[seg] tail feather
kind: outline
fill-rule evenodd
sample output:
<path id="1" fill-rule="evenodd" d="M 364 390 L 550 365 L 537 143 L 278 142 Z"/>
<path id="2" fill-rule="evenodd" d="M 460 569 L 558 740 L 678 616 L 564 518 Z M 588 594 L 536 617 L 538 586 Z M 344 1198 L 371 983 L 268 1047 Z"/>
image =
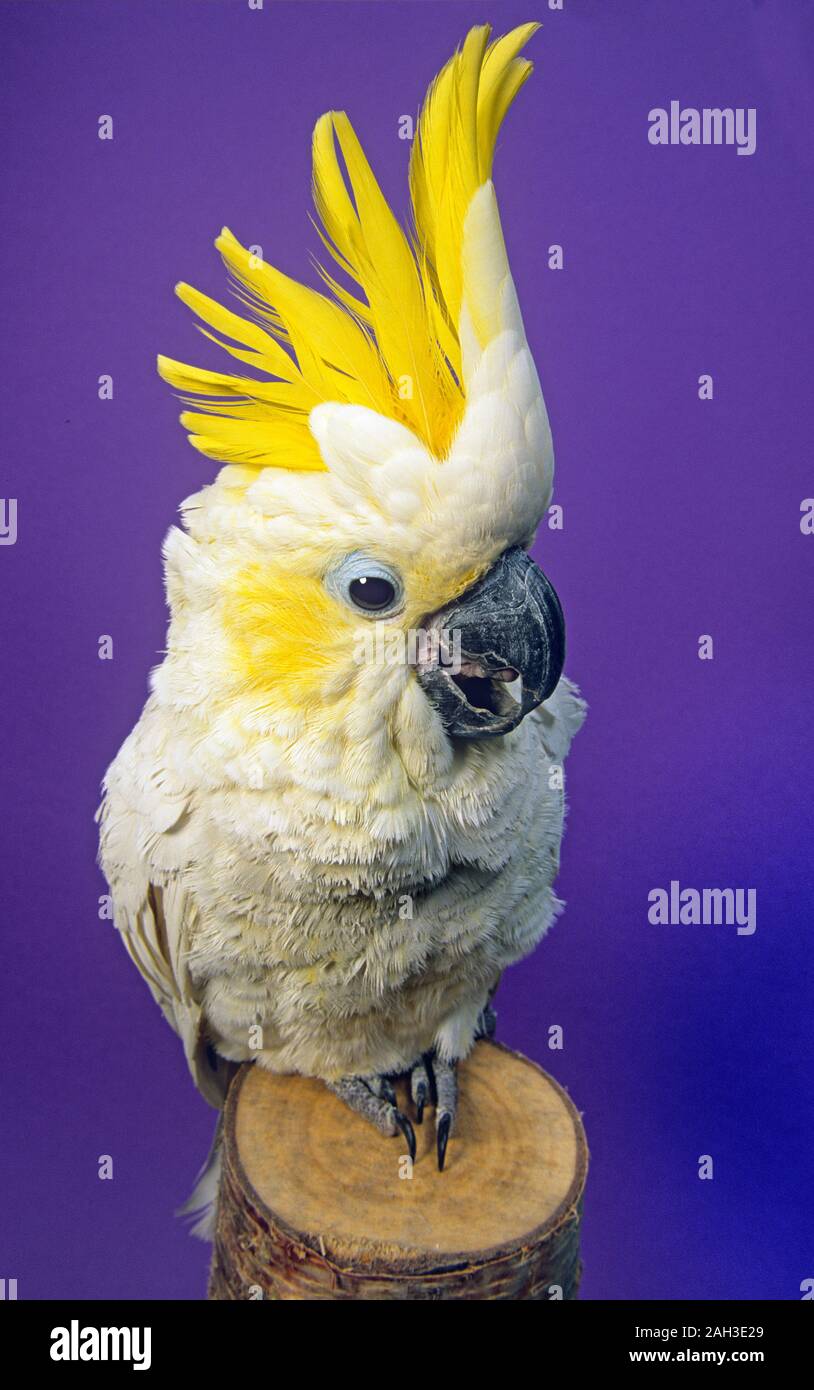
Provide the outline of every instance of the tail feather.
<path id="1" fill-rule="evenodd" d="M 223 1117 L 220 1113 L 209 1152 L 197 1176 L 194 1188 L 187 1199 L 175 1214 L 188 1220 L 190 1234 L 206 1241 L 213 1241 L 214 1237 L 222 1164 Z"/>

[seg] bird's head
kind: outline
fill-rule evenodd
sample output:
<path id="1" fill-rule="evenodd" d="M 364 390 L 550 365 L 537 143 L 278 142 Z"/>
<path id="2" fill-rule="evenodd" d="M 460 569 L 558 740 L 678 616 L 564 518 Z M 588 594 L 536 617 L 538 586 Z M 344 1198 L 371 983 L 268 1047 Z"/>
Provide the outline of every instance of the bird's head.
<path id="1" fill-rule="evenodd" d="M 431 86 L 418 125 L 409 169 L 414 229 L 407 237 L 384 200 L 346 115 L 332 112 L 319 121 L 314 134 L 314 193 L 326 243 L 344 279 L 322 271 L 332 297 L 303 287 L 246 251 L 227 230 L 216 241 L 251 319 L 240 317 L 183 284 L 177 292 L 207 326 L 203 331 L 258 375 L 217 373 L 159 358 L 160 373 L 199 406 L 182 417 L 198 450 L 225 463 L 215 483 L 186 505 L 187 534 L 174 532 L 167 549 L 174 632 L 169 658 L 186 657 L 186 689 L 196 662 L 202 696 L 215 689 L 245 701 L 258 725 L 295 731 L 337 728 L 361 751 L 373 741 L 448 750 L 458 741 L 506 734 L 555 690 L 564 659 L 564 618 L 554 589 L 527 551 L 550 500 L 554 463 L 548 419 L 508 266 L 490 169 L 502 118 L 532 67 L 519 53 L 537 26 L 525 25 L 491 44 L 487 27 L 475 28 Z"/>

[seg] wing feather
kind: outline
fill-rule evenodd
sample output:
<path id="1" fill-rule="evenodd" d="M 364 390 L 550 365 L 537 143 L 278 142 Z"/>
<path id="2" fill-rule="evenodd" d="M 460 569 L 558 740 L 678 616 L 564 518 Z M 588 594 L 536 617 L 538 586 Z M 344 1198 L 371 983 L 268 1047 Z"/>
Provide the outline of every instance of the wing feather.
<path id="1" fill-rule="evenodd" d="M 156 768 L 155 748 L 149 750 L 141 723 L 123 746 L 105 779 L 104 800 L 97 816 L 100 823 L 100 863 L 112 893 L 115 925 L 127 950 L 168 1022 L 181 1038 L 190 1072 L 203 1097 L 216 1108 L 221 1108 L 235 1066 L 218 1056 L 209 1042 L 204 1014 L 189 968 L 189 956 L 196 915 L 195 903 L 182 881 L 181 869 L 194 844 L 192 799 L 165 765 L 149 774 L 144 769 Z"/>

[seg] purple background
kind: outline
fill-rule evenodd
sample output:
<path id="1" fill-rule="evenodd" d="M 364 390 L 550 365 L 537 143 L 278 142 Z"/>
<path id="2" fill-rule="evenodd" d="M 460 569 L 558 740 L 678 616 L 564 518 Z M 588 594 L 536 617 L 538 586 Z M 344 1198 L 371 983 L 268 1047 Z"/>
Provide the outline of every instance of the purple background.
<path id="1" fill-rule="evenodd" d="M 138 716 L 165 631 L 159 546 L 180 501 L 214 473 L 185 443 L 174 397 L 154 373 L 155 352 L 220 366 L 171 290 L 179 277 L 223 297 L 226 277 L 210 243 L 224 221 L 287 272 L 307 278 L 318 241 L 309 224 L 309 132 L 323 109 L 347 108 L 387 193 L 403 211 L 408 147 L 396 127 L 472 22 L 545 21 L 531 48 L 537 67 L 502 135 L 495 173 L 513 269 L 552 418 L 564 531 L 543 533 L 536 552 L 561 592 L 569 624 L 569 669 L 592 706 L 569 762 L 570 816 L 559 886 L 569 908 L 535 956 L 508 974 L 499 994 L 499 1036 L 547 1064 L 583 1109 L 592 1155 L 584 1229 L 584 1298 L 795 1298 L 814 1269 L 810 1222 L 811 1046 L 811 538 L 800 535 L 799 503 L 813 493 L 811 385 L 812 9 L 802 1 L 566 0 L 564 13 L 527 3 L 270 3 L 256 13 L 240 0 L 52 4 L 2 5 L 5 232 L 2 495 L 19 498 L 19 540 L 1 550 L 3 689 L 3 1151 L 0 1277 L 17 1277 L 19 1297 L 202 1297 L 209 1254 L 172 1217 L 209 1145 L 213 1116 L 191 1086 L 180 1049 L 98 907 L 94 814 L 102 772 Z M 647 112 L 676 98 L 686 105 L 757 107 L 758 152 L 648 145 Z M 751 938 L 724 926 L 650 926 L 646 894 L 674 878 L 689 886 L 756 887 L 759 928 Z M 714 635 L 715 661 L 698 661 L 698 634 Z M 99 1154 L 114 1155 L 115 1181 L 97 1180 Z M 697 400 L 700 373 L 714 374 L 714 401 Z M 562 243 L 566 269 L 549 271 L 545 250 Z M 97 400 L 99 374 L 113 374 L 115 399 Z M 114 661 L 96 659 L 101 633 L 114 636 Z M 698 1156 L 714 1157 L 714 1182 L 698 1181 Z M 547 1051 L 550 1025 L 565 1028 L 564 1051 Z M 101 113 L 114 116 L 113 142 L 96 138 Z"/>

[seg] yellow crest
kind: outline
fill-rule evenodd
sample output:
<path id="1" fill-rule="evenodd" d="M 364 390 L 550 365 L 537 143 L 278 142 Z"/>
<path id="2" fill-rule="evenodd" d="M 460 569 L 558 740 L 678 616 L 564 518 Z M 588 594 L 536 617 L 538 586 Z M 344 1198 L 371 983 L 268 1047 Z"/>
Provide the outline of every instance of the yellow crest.
<path id="1" fill-rule="evenodd" d="M 180 416 L 193 445 L 208 457 L 252 468 L 325 469 L 325 465 L 308 423 L 312 408 L 323 402 L 364 405 L 409 427 L 437 459 L 444 459 L 466 406 L 466 391 L 459 329 L 465 292 L 464 223 L 475 193 L 489 180 L 497 136 L 506 113 L 532 68 L 519 54 L 539 25 L 526 23 L 490 44 L 488 25 L 474 28 L 429 88 L 419 119 L 409 170 L 413 228 L 409 235 L 402 229 L 381 192 L 347 115 L 331 111 L 318 121 L 313 136 L 313 190 L 323 243 L 353 289 L 320 266 L 330 296 L 307 288 L 248 252 L 226 228 L 215 241 L 250 319 L 234 313 L 183 283 L 177 293 L 203 323 L 202 332 L 260 376 L 206 371 L 160 356 L 159 374 L 198 408 Z"/>

